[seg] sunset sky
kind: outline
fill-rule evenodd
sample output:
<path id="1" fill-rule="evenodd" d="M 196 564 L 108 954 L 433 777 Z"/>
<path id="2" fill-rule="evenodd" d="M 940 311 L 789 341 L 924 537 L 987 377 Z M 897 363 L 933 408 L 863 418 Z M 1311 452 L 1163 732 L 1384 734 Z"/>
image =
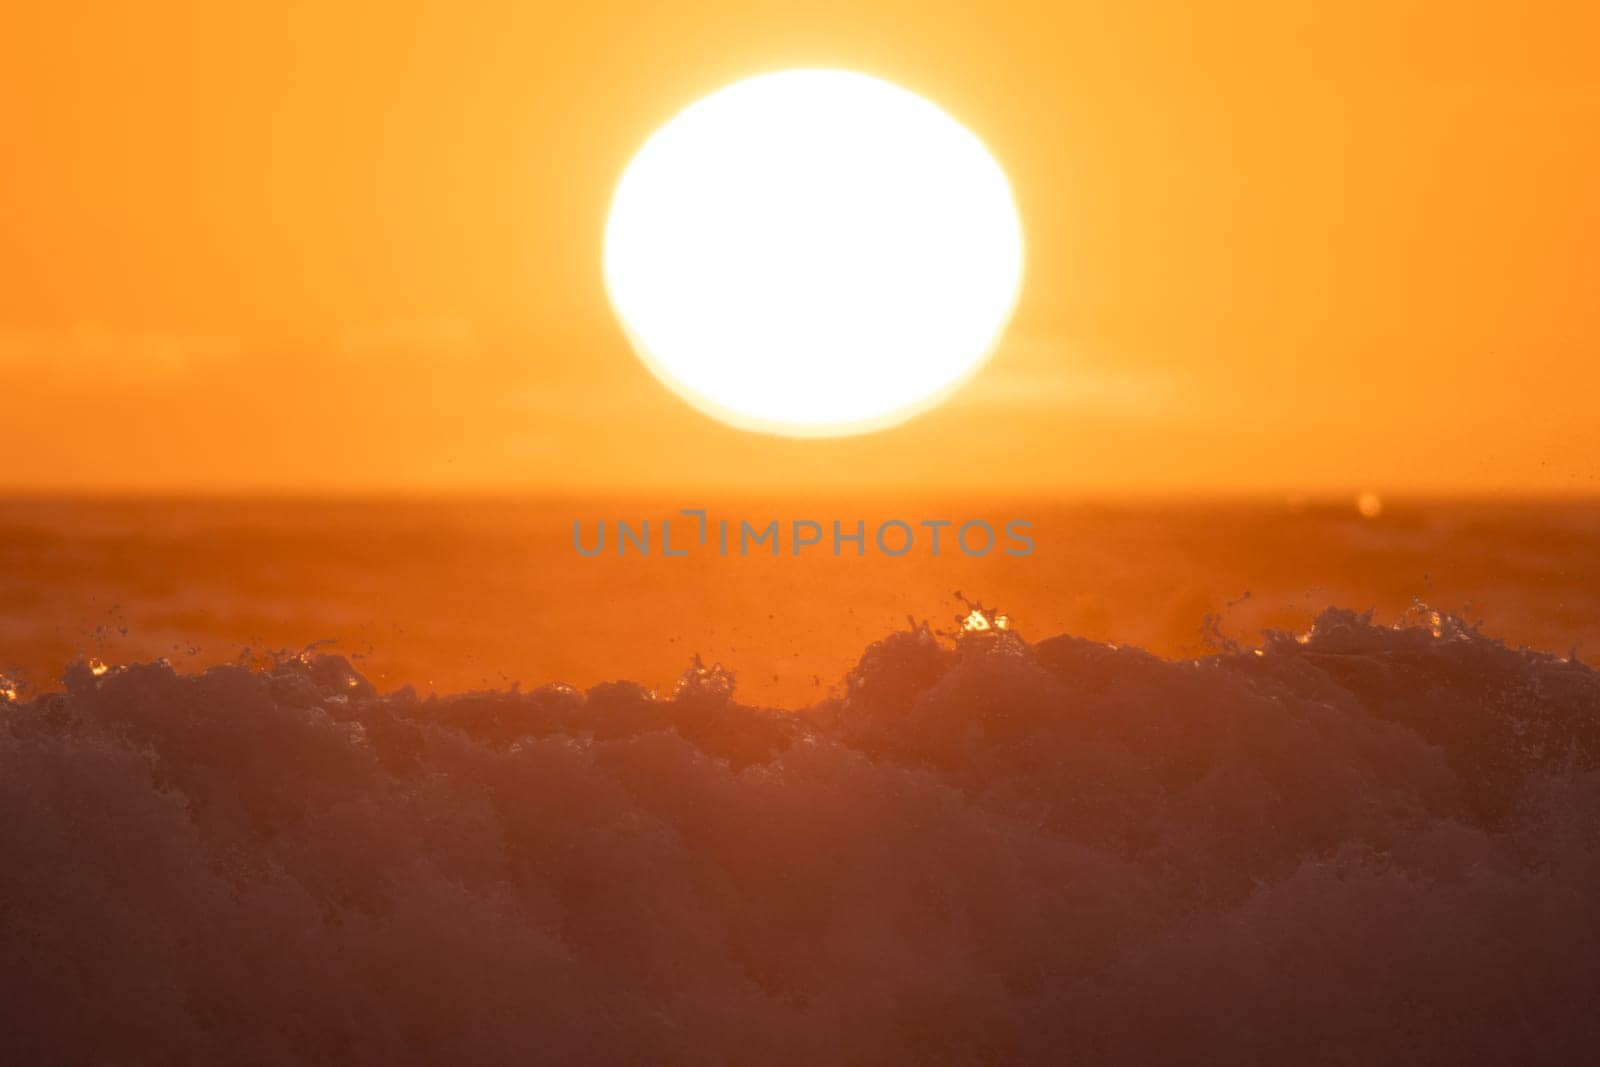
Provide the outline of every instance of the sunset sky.
<path id="1" fill-rule="evenodd" d="M 1093 491 L 1600 491 L 1600 7 L 1570 4 L 980 4 L 868 3 L 495 4 L 399 0 L 385 5 L 21 2 L 0 13 L 0 395 L 0 485 L 33 491 L 897 487 Z M 832 441 L 783 440 L 728 429 L 691 410 L 639 365 L 607 305 L 600 242 L 615 181 L 645 137 L 689 103 L 747 75 L 792 67 L 844 67 L 888 79 L 935 101 L 981 137 L 1010 175 L 1027 241 L 1026 277 L 1014 322 L 991 365 L 947 405 L 893 431 Z"/>

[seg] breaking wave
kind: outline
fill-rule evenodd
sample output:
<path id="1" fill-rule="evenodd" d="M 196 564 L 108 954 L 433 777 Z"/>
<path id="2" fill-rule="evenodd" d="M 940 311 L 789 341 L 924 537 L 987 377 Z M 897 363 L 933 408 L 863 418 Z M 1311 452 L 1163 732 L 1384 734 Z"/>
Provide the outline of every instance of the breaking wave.
<path id="1" fill-rule="evenodd" d="M 1600 676 L 1576 660 L 1509 648 L 1447 616 L 1397 628 L 1329 609 L 1307 635 L 1269 634 L 1261 646 L 1180 662 L 1063 635 L 1034 643 L 999 629 L 949 640 L 916 626 L 869 647 L 838 697 L 792 712 L 739 705 L 727 672 L 697 665 L 670 696 L 625 683 L 432 697 L 378 692 L 341 657 L 312 654 L 182 676 L 163 663 L 69 670 L 63 692 L 0 701 L 0 1023 L 13 1062 L 885 1063 L 892 1062 L 1580 1063 L 1600 1042 Z"/>

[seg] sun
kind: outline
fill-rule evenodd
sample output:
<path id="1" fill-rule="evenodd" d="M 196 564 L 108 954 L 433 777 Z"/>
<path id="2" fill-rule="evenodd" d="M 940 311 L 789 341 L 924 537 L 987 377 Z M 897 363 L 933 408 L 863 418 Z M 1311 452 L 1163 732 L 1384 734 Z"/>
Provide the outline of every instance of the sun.
<path id="1" fill-rule="evenodd" d="M 742 80 L 688 107 L 648 139 L 628 166 L 615 192 L 605 235 L 605 279 L 612 304 L 643 362 L 694 407 L 737 427 L 793 436 L 843 435 L 891 426 L 944 399 L 978 370 L 996 345 L 1017 300 L 1023 269 L 1023 231 L 1005 172 L 978 138 L 933 103 L 881 79 L 839 70 L 791 70 Z"/>

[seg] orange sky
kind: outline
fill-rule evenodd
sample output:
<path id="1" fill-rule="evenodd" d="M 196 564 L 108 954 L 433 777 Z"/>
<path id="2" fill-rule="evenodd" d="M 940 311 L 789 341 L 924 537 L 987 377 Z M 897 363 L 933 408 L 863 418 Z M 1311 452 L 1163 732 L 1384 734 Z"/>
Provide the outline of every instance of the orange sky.
<path id="1" fill-rule="evenodd" d="M 385 5 L 20 2 L 0 12 L 0 395 L 0 484 L 29 489 L 328 489 L 882 485 L 1110 490 L 1428 490 L 1600 491 L 1600 14 L 1595 5 L 774 3 L 498 4 L 396 0 Z M 887 78 L 932 98 L 982 136 L 1012 176 L 1028 239 L 1028 271 L 1019 312 L 995 361 L 950 404 L 895 431 L 825 442 L 751 437 L 687 409 L 634 360 L 604 301 L 599 244 L 611 188 L 634 148 L 683 105 L 744 75 L 791 66 L 844 66 Z"/>

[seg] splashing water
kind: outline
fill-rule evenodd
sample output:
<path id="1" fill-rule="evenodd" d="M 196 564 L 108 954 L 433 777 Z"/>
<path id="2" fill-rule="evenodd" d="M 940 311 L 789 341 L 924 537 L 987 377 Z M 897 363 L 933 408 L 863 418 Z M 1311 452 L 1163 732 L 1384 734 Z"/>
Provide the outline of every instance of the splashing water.
<path id="1" fill-rule="evenodd" d="M 1028 643 L 983 608 L 988 627 L 940 637 L 921 624 L 869 646 L 839 695 L 789 713 L 738 704 L 728 671 L 696 660 L 669 697 L 628 682 L 441 696 L 379 692 L 343 657 L 313 652 L 184 675 L 161 663 L 69 672 L 65 691 L 7 703 L 0 740 L 0 1027 L 17 1062 L 206 1062 L 248 1053 L 258 1062 L 498 1062 L 526 1047 L 551 1060 L 625 1062 L 1385 1062 L 1402 1046 L 1440 1062 L 1582 1063 L 1600 1028 L 1600 675 L 1572 660 L 1512 649 L 1443 613 L 1387 627 L 1358 612 L 1325 610 L 1307 632 L 1271 634 L 1256 648 L 1178 661 L 1065 635 Z"/>

